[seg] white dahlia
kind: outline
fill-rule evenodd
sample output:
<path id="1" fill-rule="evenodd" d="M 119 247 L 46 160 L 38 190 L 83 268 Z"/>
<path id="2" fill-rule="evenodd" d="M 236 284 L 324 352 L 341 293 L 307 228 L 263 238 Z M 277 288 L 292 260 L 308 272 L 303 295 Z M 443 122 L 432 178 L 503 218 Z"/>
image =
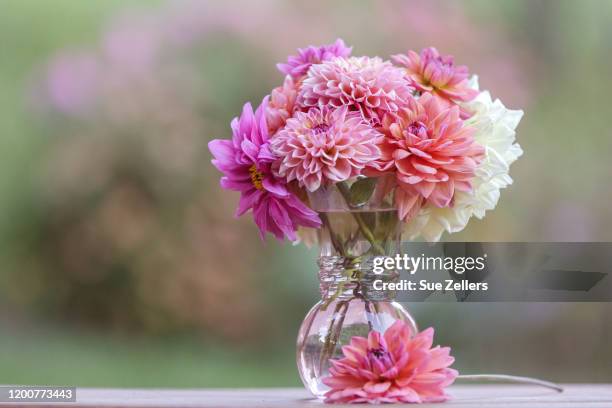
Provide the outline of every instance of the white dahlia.
<path id="1" fill-rule="evenodd" d="M 424 206 L 413 220 L 407 224 L 404 233 L 408 239 L 415 239 L 421 237 L 426 240 L 432 242 L 438 241 L 444 232 L 453 233 L 463 230 L 472 216 L 482 219 L 486 211 L 494 209 L 500 197 L 500 190 L 513 183 L 509 173 L 510 166 L 523 152 L 519 145 L 515 142 L 516 128 L 523 114 L 522 110 L 508 110 L 499 99 L 493 101 L 488 91 L 483 91 L 474 100 L 461 104 L 462 108 L 474 114 L 466 120 L 466 126 L 472 126 L 476 128 L 474 135 L 474 140 L 485 148 L 485 157 L 475 172 L 472 192 L 457 192 L 454 197 L 454 201 L 452 207 L 440 208 L 430 205 Z M 474 89 L 478 89 L 477 77 L 472 77 L 471 84 Z"/>

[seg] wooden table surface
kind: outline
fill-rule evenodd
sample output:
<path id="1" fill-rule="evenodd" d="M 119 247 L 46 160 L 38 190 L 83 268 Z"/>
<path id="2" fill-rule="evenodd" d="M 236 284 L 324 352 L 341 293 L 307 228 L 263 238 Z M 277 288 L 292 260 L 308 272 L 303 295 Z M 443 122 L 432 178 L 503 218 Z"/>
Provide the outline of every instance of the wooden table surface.
<path id="1" fill-rule="evenodd" d="M 285 408 L 323 406 L 322 402 L 311 398 L 304 389 L 292 388 L 266 389 L 204 389 L 198 390 L 176 389 L 104 389 L 78 388 L 77 393 L 77 402 L 60 404 L 28 404 L 29 407 L 123 407 L 216 407 L 220 408 L 277 407 Z M 525 407 L 538 408 L 543 407 L 583 408 L 612 408 L 612 384 L 569 384 L 563 393 L 532 386 L 516 385 L 475 385 L 454 385 L 448 390 L 455 398 L 444 404 L 422 404 L 417 407 L 435 407 L 439 408 L 443 406 L 468 408 L 473 407 L 506 407 L 510 408 Z M 16 404 L 0 404 L 0 406 L 16 406 Z"/>

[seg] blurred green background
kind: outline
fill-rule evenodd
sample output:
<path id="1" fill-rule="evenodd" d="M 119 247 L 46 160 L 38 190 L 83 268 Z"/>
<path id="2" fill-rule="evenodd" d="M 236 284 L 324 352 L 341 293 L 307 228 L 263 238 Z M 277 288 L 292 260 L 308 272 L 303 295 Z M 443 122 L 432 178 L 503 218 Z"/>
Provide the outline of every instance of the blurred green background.
<path id="1" fill-rule="evenodd" d="M 294 1 L 155 1 L 3 0 L 0 16 L 0 269 L 0 383 L 130 387 L 145 386 L 207 387 L 299 385 L 294 359 L 294 340 L 301 320 L 318 298 L 314 250 L 273 242 L 261 243 L 250 218 L 233 219 L 237 195 L 221 190 L 205 144 L 212 138 L 230 137 L 229 123 L 247 100 L 256 103 L 283 79 L 273 66 L 299 47 L 344 39 L 358 55 L 387 55 L 432 45 L 478 73 L 481 85 L 510 107 L 526 110 L 517 137 L 526 154 L 512 167 L 515 184 L 503 192 L 499 207 L 482 221 L 473 220 L 466 231 L 444 239 L 488 241 L 612 241 L 612 134 L 609 127 L 612 86 L 612 2 L 607 0 L 443 1 Z M 609 304 L 424 304 L 409 305 L 421 327 L 436 326 L 438 343 L 453 346 L 457 368 L 466 372 L 499 372 L 548 377 L 557 381 L 608 382 L 612 380 L 612 308 Z"/>

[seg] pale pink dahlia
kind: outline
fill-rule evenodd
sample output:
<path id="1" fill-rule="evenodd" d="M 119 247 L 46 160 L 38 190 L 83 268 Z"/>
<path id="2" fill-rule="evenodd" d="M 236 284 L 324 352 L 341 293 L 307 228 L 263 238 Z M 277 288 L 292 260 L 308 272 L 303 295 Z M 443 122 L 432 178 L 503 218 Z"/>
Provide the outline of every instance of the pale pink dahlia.
<path id="1" fill-rule="evenodd" d="M 288 119 L 285 128 L 279 131 L 271 141 L 271 150 L 282 159 L 277 172 L 289 182 L 296 180 L 309 191 L 315 191 L 325 182 L 339 182 L 357 176 L 368 163 L 378 158 L 380 153 L 377 144 L 382 135 L 376 131 L 357 114 L 349 112 L 346 106 L 334 110 L 325 107 L 311 109 L 306 113 L 297 111 L 293 118 Z"/>
<path id="2" fill-rule="evenodd" d="M 377 57 L 352 57 L 350 58 L 339 58 L 320 64 L 312 66 L 302 84 L 298 99 L 298 103 L 307 108 L 328 106 L 335 108 L 342 106 L 348 106 L 350 111 L 359 111 L 365 119 L 377 124 L 384 113 L 397 112 L 401 107 L 405 106 L 412 97 L 412 89 L 405 77 L 403 70 Z"/>
<path id="3" fill-rule="evenodd" d="M 440 55 L 437 49 L 433 47 L 422 49 L 420 55 L 410 49 L 407 55 L 401 54 L 392 56 L 392 60 L 397 64 L 405 67 L 407 75 L 412 85 L 418 90 L 422 92 L 431 92 L 444 99 L 456 102 L 473 100 L 479 92 L 469 87 L 468 82 L 469 75 L 467 66 L 455 66 L 453 57 L 449 55 L 444 56 Z"/>
<path id="4" fill-rule="evenodd" d="M 398 185 L 395 196 L 400 218 L 409 221 L 426 201 L 437 207 L 446 207 L 451 205 L 455 191 L 471 192 L 475 170 L 484 157 L 484 148 L 475 142 L 473 135 L 475 128 L 463 125 L 458 106 L 448 107 L 441 103 L 440 99 L 430 94 L 424 94 L 417 100 L 413 100 L 410 107 L 403 109 L 394 116 L 387 115 L 383 120 L 383 129 L 385 136 L 380 144 L 381 156 L 372 166 L 382 172 L 395 172 Z"/>
<path id="5" fill-rule="evenodd" d="M 297 88 L 293 80 L 290 76 L 287 76 L 284 81 L 283 85 L 274 89 L 271 93 L 269 102 L 266 109 L 266 117 L 270 134 L 274 135 L 277 131 L 279 129 L 285 125 L 287 119 L 292 116 L 294 109 L 297 96 Z"/>
<path id="6" fill-rule="evenodd" d="M 331 388 L 325 395 L 325 403 L 412 403 L 441 402 L 449 399 L 444 389 L 453 383 L 459 372 L 450 367 L 455 360 L 450 354 L 450 347 L 433 347 L 434 328 L 427 329 L 413 337 L 410 329 L 403 321 L 397 321 L 382 334 L 376 331 L 371 331 L 367 339 L 362 337 L 352 337 L 350 344 L 341 348 L 345 358 L 331 361 L 330 376 L 323 379 L 323 383 Z"/>
<path id="7" fill-rule="evenodd" d="M 352 51 L 352 47 L 347 47 L 342 39 L 337 39 L 333 44 L 318 46 L 311 46 L 304 48 L 298 49 L 298 55 L 288 57 L 287 63 L 283 63 L 277 64 L 277 68 L 285 75 L 290 75 L 293 79 L 298 80 L 306 74 L 311 66 L 337 57 L 348 57 Z"/>

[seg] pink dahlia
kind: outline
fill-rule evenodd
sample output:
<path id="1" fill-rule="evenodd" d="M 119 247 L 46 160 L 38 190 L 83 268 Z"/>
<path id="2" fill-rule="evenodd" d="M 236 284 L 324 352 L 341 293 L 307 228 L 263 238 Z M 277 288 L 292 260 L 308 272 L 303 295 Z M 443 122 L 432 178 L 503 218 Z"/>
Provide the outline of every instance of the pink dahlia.
<path id="1" fill-rule="evenodd" d="M 318 228 L 321 224 L 318 215 L 289 191 L 284 180 L 275 176 L 271 170 L 272 164 L 277 158 L 269 151 L 268 130 L 264 112 L 267 106 L 267 97 L 254 113 L 249 103 L 245 104 L 241 116 L 233 120 L 231 124 L 233 135 L 231 140 L 214 140 L 209 143 L 209 148 L 214 157 L 212 162 L 224 175 L 220 183 L 223 188 L 240 192 L 241 196 L 236 216 L 240 216 L 249 210 L 253 210 L 253 217 L 260 230 L 261 239 L 265 239 L 265 232 L 271 232 L 279 241 L 286 237 L 291 240 L 296 240 L 296 231 L 299 226 Z"/>
<path id="2" fill-rule="evenodd" d="M 317 46 L 310 46 L 306 48 L 298 49 L 298 55 L 288 57 L 287 63 L 283 63 L 277 64 L 277 68 L 285 75 L 290 75 L 293 79 L 298 80 L 302 78 L 308 71 L 311 65 L 320 63 L 338 57 L 348 57 L 352 51 L 352 47 L 347 47 L 342 39 L 338 39 L 332 44 Z"/>
<path id="3" fill-rule="evenodd" d="M 288 118 L 292 116 L 294 110 L 297 93 L 297 88 L 293 80 L 290 76 L 287 76 L 284 81 L 283 85 L 274 89 L 271 93 L 270 99 L 266 109 L 266 117 L 269 131 L 272 136 L 278 131 L 277 130 L 284 126 Z"/>
<path id="4" fill-rule="evenodd" d="M 440 402 L 447 400 L 448 396 L 444 391 L 445 387 L 451 385 L 459 373 L 450 367 L 454 361 L 449 347 L 432 347 L 434 332 L 433 328 L 427 329 L 413 337 L 410 329 L 403 321 L 397 321 L 382 334 L 376 331 L 371 331 L 367 339 L 362 337 L 352 337 L 350 344 L 341 348 L 345 358 L 331 361 L 330 376 L 323 379 L 324 384 L 331 388 L 325 395 L 325 402 L 332 403 L 407 403 Z"/>
<path id="5" fill-rule="evenodd" d="M 412 97 L 412 89 L 405 78 L 403 70 L 377 57 L 373 58 L 365 57 L 352 57 L 350 58 L 339 58 L 320 64 L 312 66 L 302 84 L 300 93 L 298 97 L 298 103 L 307 108 L 328 106 L 334 108 L 342 106 L 348 106 L 350 111 L 359 111 L 364 118 L 378 124 L 380 118 L 384 113 L 397 112 L 401 107 L 405 106 Z"/>
<path id="6" fill-rule="evenodd" d="M 460 117 L 459 107 L 455 105 L 448 107 L 441 103 L 440 99 L 430 94 L 424 94 L 417 100 L 413 100 L 410 107 L 403 109 L 394 116 L 387 115 L 383 120 L 384 137 L 380 145 L 381 157 L 372 166 L 382 172 L 390 171 L 395 172 L 398 185 L 395 196 L 400 218 L 410 220 L 426 201 L 437 207 L 446 207 L 451 205 L 455 191 L 471 191 L 472 187 L 471 183 L 477 167 L 484 157 L 484 148 L 475 142 L 473 135 L 475 128 L 468 126 L 464 126 L 464 122 Z"/>
<path id="7" fill-rule="evenodd" d="M 325 182 L 340 182 L 359 175 L 362 169 L 370 162 L 378 158 L 380 154 L 377 144 L 382 135 L 376 131 L 357 114 L 349 112 L 346 106 L 333 110 L 326 107 L 310 109 L 307 113 L 297 111 L 293 118 L 288 119 L 286 126 L 271 140 L 271 150 L 282 159 L 277 173 L 289 181 L 296 180 L 309 191 L 315 191 Z"/>
<path id="8" fill-rule="evenodd" d="M 453 57 L 449 55 L 445 56 L 440 55 L 437 49 L 433 47 L 422 49 L 420 55 L 412 50 L 408 51 L 408 55 L 400 54 L 392 56 L 392 60 L 397 64 L 406 68 L 407 75 L 412 85 L 418 90 L 422 92 L 430 92 L 435 94 L 443 99 L 456 102 L 461 101 L 469 101 L 477 97 L 478 91 L 470 88 L 468 84 L 468 77 L 469 75 L 467 66 L 455 66 Z"/>

